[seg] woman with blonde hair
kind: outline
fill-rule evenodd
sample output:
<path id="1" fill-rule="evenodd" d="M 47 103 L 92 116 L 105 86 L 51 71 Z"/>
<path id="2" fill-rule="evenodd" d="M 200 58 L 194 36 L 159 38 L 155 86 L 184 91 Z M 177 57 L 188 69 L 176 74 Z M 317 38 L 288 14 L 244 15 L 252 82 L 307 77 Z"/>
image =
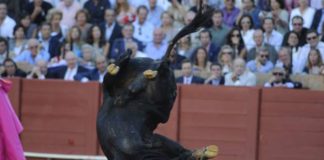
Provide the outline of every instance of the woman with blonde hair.
<path id="1" fill-rule="evenodd" d="M 52 33 L 51 34 L 52 36 L 56 36 L 57 35 L 62 36 L 62 38 L 65 38 L 67 34 L 68 30 L 68 27 L 60 23 L 63 17 L 63 13 L 60 10 L 56 9 L 51 9 L 50 11 L 49 9 L 48 15 L 46 17 L 46 22 L 50 24 Z"/>
<path id="2" fill-rule="evenodd" d="M 66 42 L 70 49 L 72 51 L 79 57 L 81 57 L 81 48 L 84 43 L 86 43 L 82 40 L 81 36 L 82 32 L 81 32 L 80 28 L 76 27 L 78 26 L 74 26 L 72 27 L 71 27 L 67 36 L 66 41 Z"/>
<path id="3" fill-rule="evenodd" d="M 317 49 L 311 49 L 308 56 L 308 61 L 307 65 L 303 71 L 309 74 L 316 75 L 324 75 L 324 67 L 322 57 L 319 50 Z"/>
<path id="4" fill-rule="evenodd" d="M 222 65 L 222 71 L 223 75 L 224 75 L 232 71 L 232 67 L 234 56 L 234 52 L 231 46 L 227 45 L 224 45 L 221 49 L 218 55 L 218 59 L 219 63 L 220 64 Z"/>
<path id="5" fill-rule="evenodd" d="M 178 33 L 180 26 L 176 26 L 175 22 L 174 24 L 174 19 L 173 15 L 168 12 L 167 13 L 166 11 L 161 14 L 161 27 L 166 36 L 165 39 L 167 41 L 169 41 Z"/>
<path id="6" fill-rule="evenodd" d="M 75 18 L 75 26 L 78 26 L 80 28 L 81 32 L 81 37 L 83 41 L 86 41 L 87 37 L 87 34 L 91 26 L 90 22 L 89 24 L 88 22 L 89 18 L 89 14 L 87 10 L 85 9 L 81 9 L 77 11 Z"/>
<path id="7" fill-rule="evenodd" d="M 194 54 L 194 65 L 193 69 L 195 74 L 199 75 L 201 77 L 205 78 L 209 75 L 210 71 L 211 62 L 209 61 L 208 60 L 208 54 L 207 50 L 203 47 L 198 47 L 200 48 L 197 48 Z"/>

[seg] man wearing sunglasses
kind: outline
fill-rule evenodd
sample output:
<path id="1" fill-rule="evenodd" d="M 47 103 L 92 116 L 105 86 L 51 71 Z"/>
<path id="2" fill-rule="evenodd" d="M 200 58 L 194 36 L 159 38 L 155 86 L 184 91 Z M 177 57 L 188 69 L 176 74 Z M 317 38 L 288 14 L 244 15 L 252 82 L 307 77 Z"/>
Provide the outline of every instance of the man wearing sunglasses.
<path id="1" fill-rule="evenodd" d="M 279 67 L 275 67 L 272 72 L 272 75 L 269 81 L 265 83 L 264 87 L 270 88 L 273 87 L 290 88 L 294 88 L 294 83 L 293 83 L 290 81 L 286 79 L 285 69 L 284 71 L 284 69 Z"/>
<path id="2" fill-rule="evenodd" d="M 266 73 L 270 72 L 273 68 L 274 65 L 273 64 L 269 59 L 269 52 L 267 48 L 263 47 L 262 47 L 258 53 L 257 51 L 257 55 L 255 59 L 256 60 L 252 60 L 247 63 L 247 67 L 251 72 L 260 73 Z"/>

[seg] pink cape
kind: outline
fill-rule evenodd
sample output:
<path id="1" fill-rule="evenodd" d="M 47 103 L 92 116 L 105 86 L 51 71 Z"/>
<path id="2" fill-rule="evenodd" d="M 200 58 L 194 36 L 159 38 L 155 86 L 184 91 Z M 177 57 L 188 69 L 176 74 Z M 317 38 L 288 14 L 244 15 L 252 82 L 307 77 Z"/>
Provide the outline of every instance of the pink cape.
<path id="1" fill-rule="evenodd" d="M 12 107 L 8 97 L 7 93 L 11 86 L 11 82 L 7 81 L 4 80 L 0 78 L 0 160 L 25 160 L 24 154 L 21 142 L 20 141 L 19 134 L 22 132 L 23 128 Z"/>

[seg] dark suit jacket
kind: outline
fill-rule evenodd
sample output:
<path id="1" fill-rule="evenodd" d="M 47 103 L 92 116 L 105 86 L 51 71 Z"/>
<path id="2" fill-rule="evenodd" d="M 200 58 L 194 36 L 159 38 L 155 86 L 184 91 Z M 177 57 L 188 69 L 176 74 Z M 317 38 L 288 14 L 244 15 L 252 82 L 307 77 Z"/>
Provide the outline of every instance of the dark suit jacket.
<path id="1" fill-rule="evenodd" d="M 91 18 L 89 19 L 92 24 L 98 24 L 104 21 L 104 16 L 105 10 L 111 7 L 110 2 L 111 1 L 103 0 L 99 0 L 99 1 L 96 5 L 95 2 L 93 0 L 89 0 L 84 4 L 83 8 L 84 8 L 88 11 Z"/>
<path id="2" fill-rule="evenodd" d="M 312 29 L 317 31 L 318 26 L 323 24 L 319 24 L 321 20 L 322 16 L 322 9 L 317 9 L 319 10 L 316 10 L 313 21 L 311 26 L 311 30 Z"/>
<path id="3" fill-rule="evenodd" d="M 204 84 L 204 79 L 201 78 L 196 76 L 193 76 L 192 79 L 191 84 Z M 179 77 L 176 79 L 176 83 L 183 84 L 184 78 L 182 75 L 181 77 Z"/>
<path id="4" fill-rule="evenodd" d="M 183 60 L 187 58 L 181 55 L 177 54 L 175 56 L 175 60 L 170 63 L 170 67 L 174 70 L 180 70 L 181 69 L 181 65 Z"/>
<path id="5" fill-rule="evenodd" d="M 19 69 L 17 69 L 14 75 L 14 77 L 18 77 L 25 78 L 27 75 L 25 72 Z M 1 77 L 7 77 L 8 76 L 7 72 L 3 72 L 1 75 Z"/>
<path id="6" fill-rule="evenodd" d="M 111 36 L 107 41 L 112 45 L 115 39 L 121 38 L 123 37 L 122 32 L 122 27 L 116 22 L 115 21 L 115 25 L 112 32 Z M 102 22 L 104 23 L 100 23 L 100 25 L 99 25 L 102 31 L 103 31 L 103 35 L 105 35 L 106 27 L 106 22 Z"/>
<path id="7" fill-rule="evenodd" d="M 76 80 L 81 81 L 82 78 L 87 78 L 91 81 L 98 81 L 100 76 L 99 73 L 98 69 L 94 69 L 88 72 L 80 73 L 79 73 L 73 78 Z"/>
<path id="8" fill-rule="evenodd" d="M 48 78 L 59 79 L 64 79 L 67 69 L 67 66 L 60 66 L 56 67 L 48 69 Z M 77 73 L 77 74 L 86 73 L 84 72 L 89 72 L 89 70 L 81 66 L 78 66 Z"/>
<path id="9" fill-rule="evenodd" d="M 224 85 L 225 84 L 225 80 L 224 76 L 221 76 L 220 80 L 219 85 Z M 213 85 L 211 80 L 210 82 L 209 80 L 208 84 Z"/>
<path id="10" fill-rule="evenodd" d="M 108 57 L 111 58 L 116 59 L 125 52 L 125 42 L 124 38 L 119 38 L 115 40 L 112 46 L 112 47 L 111 51 Z M 131 39 L 136 43 L 137 43 L 138 47 L 138 50 L 143 51 L 144 47 L 142 43 L 138 40 L 134 38 Z"/>
<path id="11" fill-rule="evenodd" d="M 218 62 L 218 54 L 220 50 L 220 49 L 215 43 L 211 43 L 209 47 L 208 54 L 208 58 L 210 62 Z"/>

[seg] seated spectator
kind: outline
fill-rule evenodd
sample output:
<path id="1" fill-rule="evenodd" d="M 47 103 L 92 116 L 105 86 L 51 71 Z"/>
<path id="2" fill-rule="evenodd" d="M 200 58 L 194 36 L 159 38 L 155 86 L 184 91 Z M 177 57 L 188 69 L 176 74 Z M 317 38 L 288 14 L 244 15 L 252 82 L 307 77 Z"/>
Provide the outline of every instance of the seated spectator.
<path id="1" fill-rule="evenodd" d="M 324 19 L 323 12 L 324 6 L 324 2 L 323 0 L 320 2 L 321 1 L 316 1 L 322 4 L 318 5 L 320 6 L 319 9 L 317 9 L 315 13 L 313 23 L 312 21 L 311 29 L 316 30 L 318 33 L 323 35 L 324 33 L 322 32 Z"/>
<path id="2" fill-rule="evenodd" d="M 264 42 L 264 38 L 263 31 L 260 29 L 256 29 L 253 35 L 253 39 L 255 44 L 255 47 L 254 47 L 248 51 L 247 57 L 247 61 L 254 60 L 256 57 L 256 53 L 262 48 L 267 48 L 267 49 L 269 52 L 269 58 L 272 63 L 275 63 L 277 59 L 277 53 L 275 49 L 272 45 L 269 44 Z"/>
<path id="3" fill-rule="evenodd" d="M 290 48 L 286 47 L 283 47 L 279 50 L 278 55 L 278 59 L 275 65 L 275 67 L 285 68 L 284 69 L 285 71 L 288 75 L 293 73 L 292 69 L 291 56 L 290 54 L 291 52 Z"/>
<path id="4" fill-rule="evenodd" d="M 35 66 L 33 67 L 32 71 L 28 74 L 26 78 L 29 79 L 36 79 L 43 80 L 47 78 L 48 78 L 48 74 L 47 61 L 43 60 L 38 60 L 40 61 L 37 61 Z"/>
<path id="5" fill-rule="evenodd" d="M 28 42 L 28 49 L 24 51 L 19 55 L 14 58 L 14 61 L 17 62 L 25 62 L 31 65 L 35 65 L 36 63 L 36 61 L 41 60 L 49 61 L 50 57 L 50 54 L 44 50 L 36 39 L 30 39 Z"/>
<path id="6" fill-rule="evenodd" d="M 104 77 L 107 72 L 106 67 L 107 69 L 107 65 L 106 58 L 104 56 L 100 55 L 99 54 L 96 58 L 95 62 L 97 67 L 89 72 L 79 73 L 75 76 L 75 79 L 80 81 L 82 82 L 95 81 L 99 81 L 101 84 L 103 81 Z"/>
<path id="7" fill-rule="evenodd" d="M 253 28 L 257 28 L 261 27 L 261 19 L 259 17 L 261 10 L 255 6 L 255 1 L 253 0 L 242 0 L 242 7 L 239 15 L 238 18 L 239 19 L 243 16 L 245 15 L 249 15 L 253 20 L 254 23 L 252 25 Z"/>
<path id="8" fill-rule="evenodd" d="M 225 86 L 255 86 L 256 84 L 256 76 L 246 68 L 245 62 L 243 59 L 239 58 L 238 58 L 234 60 L 233 65 L 233 70 L 232 72 L 225 75 Z"/>
<path id="9" fill-rule="evenodd" d="M 174 21 L 174 18 L 172 14 L 166 11 L 162 13 L 161 18 L 161 26 L 160 26 L 165 34 L 166 35 L 165 40 L 166 41 L 168 42 L 173 39 L 173 38 L 178 32 L 182 25 L 178 24 L 177 25 Z"/>
<path id="10" fill-rule="evenodd" d="M 245 46 L 247 49 L 248 50 L 254 47 L 255 46 L 255 42 L 253 40 L 254 29 L 253 28 L 253 20 L 251 16 L 247 15 L 243 15 L 239 20 L 238 22 L 238 26 L 240 30 L 241 35 L 243 39 Z"/>
<path id="11" fill-rule="evenodd" d="M 83 44 L 81 48 L 82 52 L 81 53 L 81 57 L 79 61 L 81 66 L 82 66 L 87 69 L 91 70 L 95 68 L 95 61 L 94 61 L 97 54 L 96 53 L 94 49 L 91 45 L 87 44 Z"/>
<path id="12" fill-rule="evenodd" d="M 273 87 L 288 88 L 294 88 L 294 83 L 293 83 L 289 80 L 285 78 L 286 76 L 285 70 L 283 68 L 275 67 L 272 72 L 272 76 L 269 81 L 264 84 L 264 87 L 268 87 L 269 88 Z"/>
<path id="13" fill-rule="evenodd" d="M 202 84 L 204 83 L 204 79 L 200 78 L 201 77 L 194 76 L 192 70 L 193 70 L 193 66 L 190 60 L 188 59 L 186 59 L 182 61 L 182 66 L 181 68 L 182 76 L 177 78 L 176 81 L 177 83 L 189 85 L 192 84 Z"/>
<path id="14" fill-rule="evenodd" d="M 89 30 L 88 36 L 87 43 L 93 46 L 95 50 L 95 52 L 104 56 L 107 57 L 108 53 L 108 45 L 104 38 L 103 32 L 102 32 L 101 28 L 97 25 L 93 25 Z"/>
<path id="15" fill-rule="evenodd" d="M 289 13 L 285 9 L 285 5 L 283 0 L 270 0 L 271 11 L 266 14 L 266 17 L 271 17 L 274 21 L 274 29 L 275 27 L 277 31 L 283 35 L 289 30 L 288 24 L 289 20 Z"/>
<path id="16" fill-rule="evenodd" d="M 7 4 L 3 1 L 1 2 L 0 3 L 0 32 L 0 36 L 6 38 L 12 38 L 13 36 L 13 30 L 16 24 L 15 20 L 14 20 L 7 15 Z"/>
<path id="17" fill-rule="evenodd" d="M 153 40 L 153 34 L 154 26 L 147 20 L 148 10 L 146 6 L 142 5 L 138 7 L 136 13 L 137 13 L 137 17 L 135 21 L 133 22 L 134 30 L 134 37 L 140 41 L 145 45 Z"/>
<path id="18" fill-rule="evenodd" d="M 191 36 L 189 35 L 185 36 L 180 39 L 177 44 L 177 48 L 176 49 L 178 54 L 185 57 L 189 59 L 189 58 L 193 56 L 192 55 L 194 51 L 194 47 L 192 47 L 191 42 L 191 37 Z"/>
<path id="19" fill-rule="evenodd" d="M 173 70 L 179 70 L 181 69 L 182 61 L 186 59 L 187 58 L 183 56 L 178 54 L 178 53 L 175 48 L 171 51 L 169 58 L 170 66 Z"/>
<path id="20" fill-rule="evenodd" d="M 148 57 L 153 59 L 155 60 L 160 59 L 165 55 L 168 45 L 163 39 L 165 38 L 165 35 L 162 29 L 160 28 L 155 28 L 153 34 L 153 41 L 147 44 L 146 48 L 144 50 Z"/>
<path id="21" fill-rule="evenodd" d="M 48 23 L 43 23 L 40 27 L 39 35 L 38 39 L 42 48 L 43 49 L 47 52 L 49 53 L 51 58 L 55 57 L 59 57 L 61 54 L 60 48 L 62 44 L 61 43 L 61 36 L 59 35 L 52 36 L 51 33 L 51 25 Z"/>
<path id="22" fill-rule="evenodd" d="M 11 58 L 15 57 L 19 55 L 26 49 L 27 43 L 27 39 L 25 39 L 24 27 L 21 25 L 16 25 L 14 28 L 14 38 L 10 39 L 9 42 L 9 47 L 10 56 Z"/>
<path id="23" fill-rule="evenodd" d="M 133 37 L 134 29 L 133 25 L 129 24 L 123 26 L 122 31 L 123 38 L 119 38 L 115 40 L 112 46 L 111 52 L 109 53 L 108 58 L 113 59 L 115 59 L 122 55 L 126 50 L 125 51 L 125 46 L 126 42 L 131 41 L 137 43 L 139 51 L 143 51 L 144 46 L 143 45 L 140 41 Z"/>
<path id="24" fill-rule="evenodd" d="M 222 11 L 218 10 L 216 10 L 213 12 L 212 19 L 212 25 L 209 29 L 210 33 L 211 32 L 213 39 L 212 37 L 212 41 L 213 43 L 218 45 L 221 46 L 225 44 L 226 37 L 229 31 L 229 28 L 223 22 L 223 15 Z"/>
<path id="25" fill-rule="evenodd" d="M 235 6 L 235 0 L 225 0 L 225 5 L 222 9 L 222 11 L 224 15 L 224 21 L 225 25 L 226 25 L 231 28 L 234 27 L 235 23 L 235 21 L 237 18 L 240 12 L 240 9 L 236 7 Z"/>
<path id="26" fill-rule="evenodd" d="M 67 65 L 65 66 L 60 66 L 53 68 L 51 68 L 50 77 L 51 78 L 58 79 L 62 79 L 70 81 L 73 81 L 75 75 L 80 74 L 86 72 L 90 71 L 89 70 L 77 64 L 77 56 L 72 52 L 67 52 L 65 56 L 65 58 Z"/>
<path id="27" fill-rule="evenodd" d="M 75 21 L 75 26 L 79 27 L 81 30 L 81 37 L 83 41 L 86 41 L 87 39 L 88 34 L 89 30 L 92 25 L 89 22 L 88 24 L 89 19 L 89 15 L 87 10 L 85 9 L 80 9 L 76 14 L 75 19 L 76 23 Z"/>
<path id="28" fill-rule="evenodd" d="M 73 51 L 80 59 L 81 55 L 81 48 L 82 46 L 85 42 L 82 40 L 81 35 L 82 34 L 80 29 L 76 26 L 72 26 L 74 27 L 71 27 L 68 33 L 66 40 L 66 45 L 68 45 L 70 49 L 70 51 Z"/>
<path id="29" fill-rule="evenodd" d="M 311 49 L 309 54 L 308 57 L 308 62 L 304 70 L 304 72 L 309 73 L 307 74 L 318 75 L 324 75 L 324 66 L 323 62 L 322 57 L 319 50 L 317 49 Z"/>
<path id="30" fill-rule="evenodd" d="M 92 19 L 89 19 L 92 24 L 98 24 L 103 21 L 104 21 L 104 13 L 107 8 L 110 8 L 110 2 L 106 0 L 89 0 L 84 4 L 83 8 L 87 10 L 91 18 Z"/>
<path id="31" fill-rule="evenodd" d="M 265 18 L 264 19 L 262 24 L 265 32 L 264 33 L 264 42 L 273 46 L 274 48 L 275 46 L 276 51 L 280 51 L 279 50 L 282 44 L 283 40 L 283 36 L 279 32 L 275 30 L 274 25 L 274 19 L 267 17 Z"/>
<path id="32" fill-rule="evenodd" d="M 159 18 L 156 17 L 161 17 L 162 14 L 164 10 L 161 6 L 157 5 L 157 1 L 159 0 L 149 0 L 149 6 L 148 10 L 149 10 L 147 19 L 148 19 L 149 22 L 155 26 L 160 26 L 161 24 L 161 22 Z"/>
<path id="33" fill-rule="evenodd" d="M 221 50 L 218 56 L 219 56 L 218 58 L 218 62 L 222 67 L 222 74 L 224 75 L 232 71 L 232 66 L 234 57 L 233 54 L 234 56 L 233 50 L 230 46 L 226 45 L 224 45 L 221 49 Z"/>
<path id="34" fill-rule="evenodd" d="M 224 85 L 225 81 L 224 75 L 223 77 L 222 74 L 222 69 L 221 65 L 217 63 L 213 63 L 210 67 L 211 72 L 211 76 L 206 79 L 204 83 L 207 84 L 209 84 L 215 86 Z"/>
<path id="35" fill-rule="evenodd" d="M 299 16 L 296 16 L 292 18 L 292 25 L 293 27 L 291 31 L 292 31 L 296 32 L 298 36 L 299 42 L 298 46 L 302 46 L 306 44 L 307 43 L 306 40 L 306 36 L 308 29 L 303 27 L 304 21 L 303 17 Z M 289 32 L 284 35 L 284 42 L 287 41 Z"/>
<path id="36" fill-rule="evenodd" d="M 200 45 L 199 34 L 201 32 L 197 31 L 199 32 L 194 32 L 190 34 L 191 46 L 191 47 L 195 48 L 199 46 Z M 189 25 L 192 21 L 196 15 L 196 13 L 192 11 L 188 11 L 185 16 L 185 20 L 184 23 L 185 25 Z M 202 28 L 201 30 L 203 30 Z"/>
<path id="37" fill-rule="evenodd" d="M 308 0 L 300 0 L 298 1 L 299 7 L 295 8 L 291 11 L 290 17 L 290 21 L 291 23 L 289 25 L 290 30 L 294 29 L 293 28 L 293 24 L 292 21 L 293 17 L 298 16 L 302 16 L 302 17 L 304 20 L 303 27 L 310 29 L 314 18 L 315 13 L 315 9 L 310 7 L 309 8 Z"/>
<path id="38" fill-rule="evenodd" d="M 199 47 L 202 47 L 206 49 L 208 53 L 208 60 L 211 62 L 217 62 L 218 54 L 219 50 L 220 50 L 218 46 L 214 43 L 210 40 L 212 40 L 212 36 L 211 33 L 207 30 L 206 29 L 202 30 L 199 34 L 199 37 L 201 46 Z"/>
<path id="39" fill-rule="evenodd" d="M 1 37 L 0 38 L 0 66 L 3 64 L 4 60 L 8 58 L 9 54 L 8 49 L 8 42 L 5 38 Z"/>
<path id="40" fill-rule="evenodd" d="M 20 23 L 24 28 L 25 34 L 25 38 L 28 39 L 32 38 L 36 38 L 37 32 L 37 26 L 36 24 L 31 22 L 31 18 L 29 14 L 25 13 L 23 13 L 20 17 Z"/>
<path id="41" fill-rule="evenodd" d="M 63 0 L 57 4 L 56 9 L 60 10 L 62 12 L 62 16 L 61 25 L 65 25 L 69 28 L 73 26 L 75 24 L 75 20 L 74 18 L 78 10 L 82 8 L 79 2 L 80 1 L 72 0 Z"/>
<path id="42" fill-rule="evenodd" d="M 32 22 L 38 25 L 42 25 L 41 24 L 46 21 L 45 20 L 49 10 L 54 7 L 51 4 L 43 0 L 33 0 L 35 1 L 31 1 L 27 4 L 26 9 L 27 13 L 32 16 L 31 17 Z"/>
<path id="43" fill-rule="evenodd" d="M 269 50 L 268 52 L 267 48 L 261 48 L 257 53 L 255 60 L 252 60 L 247 63 L 247 67 L 251 72 L 258 73 L 266 73 L 270 72 L 273 68 L 273 64 L 269 59 Z"/>
<path id="44" fill-rule="evenodd" d="M 189 8 L 187 8 L 180 4 L 178 0 L 172 0 L 171 2 L 171 6 L 168 7 L 167 12 L 172 14 L 172 17 L 174 18 L 175 24 L 176 22 L 179 26 L 180 25 L 184 24 L 184 18 L 188 9 Z"/>
<path id="45" fill-rule="evenodd" d="M 60 10 L 56 9 L 51 9 L 50 11 L 49 9 L 48 15 L 46 17 L 46 22 L 50 24 L 51 28 L 51 36 L 57 36 L 59 37 L 61 41 L 66 37 L 68 32 L 68 28 L 65 24 L 61 24 L 61 19 L 62 21 L 63 14 Z"/>
<path id="46" fill-rule="evenodd" d="M 129 4 L 128 0 L 120 0 L 116 1 L 116 7 L 117 21 L 120 25 L 124 26 L 123 25 L 131 23 L 135 20 L 136 10 L 133 6 L 129 5 Z"/>
<path id="47" fill-rule="evenodd" d="M 234 57 L 236 58 L 240 57 L 241 58 L 246 59 L 247 54 L 247 50 L 244 43 L 243 39 L 240 32 L 238 28 L 235 27 L 231 29 L 228 34 L 226 40 L 227 41 L 226 44 L 230 46 L 232 49 L 234 53 Z"/>
<path id="48" fill-rule="evenodd" d="M 201 47 L 200 47 L 198 48 L 197 48 L 193 56 L 194 56 L 193 63 L 194 61 L 193 71 L 195 75 L 199 75 L 201 77 L 206 77 L 210 72 L 210 70 L 211 62 L 209 61 L 208 60 L 207 52 L 205 48 Z"/>
<path id="49" fill-rule="evenodd" d="M 26 77 L 26 73 L 19 69 L 16 64 L 12 59 L 5 59 L 3 63 L 4 68 L 4 72 L 1 75 L 1 77 L 22 77 L 22 78 Z"/>
<path id="50" fill-rule="evenodd" d="M 138 48 L 137 43 L 130 41 L 128 42 L 126 42 L 126 50 L 128 49 L 132 49 L 130 50 L 132 51 L 131 58 L 139 58 L 148 57 L 146 53 L 139 51 Z"/>

